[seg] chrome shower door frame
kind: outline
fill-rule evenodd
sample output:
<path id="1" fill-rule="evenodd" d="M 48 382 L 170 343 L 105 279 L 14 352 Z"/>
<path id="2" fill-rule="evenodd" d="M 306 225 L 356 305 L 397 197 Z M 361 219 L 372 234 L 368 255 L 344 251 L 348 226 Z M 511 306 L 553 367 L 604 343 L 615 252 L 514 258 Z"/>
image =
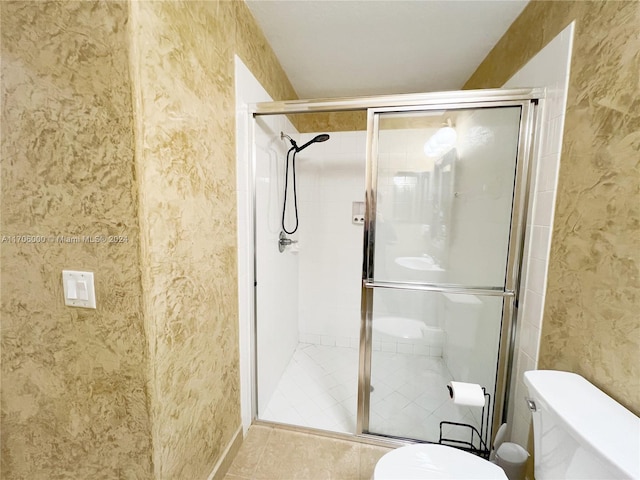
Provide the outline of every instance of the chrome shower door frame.
<path id="1" fill-rule="evenodd" d="M 506 416 L 510 379 L 510 373 L 515 340 L 515 331 L 526 216 L 529 195 L 530 169 L 534 159 L 540 120 L 539 111 L 545 95 L 544 88 L 526 89 L 493 89 L 378 96 L 257 103 L 249 106 L 251 116 L 358 111 L 367 110 L 366 182 L 365 193 L 366 212 L 365 217 L 361 301 L 357 418 L 355 435 L 366 441 L 376 441 L 382 438 L 368 433 L 369 401 L 371 373 L 373 289 L 386 288 L 480 294 L 504 297 L 502 327 L 498 357 L 496 390 L 493 419 L 493 432 Z M 517 154 L 517 168 L 513 199 L 512 220 L 507 267 L 507 280 L 505 288 L 501 290 L 479 286 L 466 288 L 456 285 L 409 284 L 373 281 L 373 253 L 376 245 L 372 234 L 375 222 L 377 163 L 374 157 L 377 147 L 374 133 L 379 113 L 493 107 L 518 106 L 522 107 Z M 256 336 L 259 314 L 256 307 L 256 249 L 255 166 L 253 166 L 253 232 L 254 242 L 253 301 L 253 317 L 251 355 L 253 387 L 252 398 L 252 418 L 257 420 L 257 347 Z M 252 163 L 256 162 L 253 144 L 250 149 Z M 253 141 L 255 122 L 251 123 L 251 136 Z M 307 431 L 311 429 L 301 427 L 297 430 Z M 337 433 L 333 436 L 342 437 L 346 436 Z"/>
<path id="2" fill-rule="evenodd" d="M 535 98 L 506 99 L 498 100 L 491 95 L 484 99 L 481 91 L 474 99 L 443 99 L 442 103 L 418 104 L 409 106 L 369 108 L 367 119 L 367 152 L 363 265 L 360 344 L 360 360 L 357 435 L 367 435 L 369 430 L 371 377 L 373 306 L 373 294 L 376 289 L 392 289 L 431 292 L 441 292 L 504 297 L 499 348 L 491 431 L 497 431 L 497 427 L 506 419 L 506 406 L 508 402 L 510 365 L 513 356 L 518 297 L 524 240 L 524 232 L 528 200 L 528 188 L 538 101 L 542 95 Z M 513 198 L 505 287 L 500 289 L 488 286 L 472 286 L 399 282 L 380 282 L 374 280 L 374 263 L 375 241 L 373 233 L 376 227 L 377 197 L 377 141 L 380 114 L 469 109 L 492 108 L 497 107 L 521 107 Z"/>

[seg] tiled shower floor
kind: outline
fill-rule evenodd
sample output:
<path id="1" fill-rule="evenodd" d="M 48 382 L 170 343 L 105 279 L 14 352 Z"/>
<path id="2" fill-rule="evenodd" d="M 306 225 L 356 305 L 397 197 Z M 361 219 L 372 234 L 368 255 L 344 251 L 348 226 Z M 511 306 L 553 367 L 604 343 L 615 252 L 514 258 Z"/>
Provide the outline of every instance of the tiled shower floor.
<path id="1" fill-rule="evenodd" d="M 439 437 L 439 421 L 444 420 L 466 423 L 475 423 L 469 409 L 453 405 L 447 394 L 446 385 L 452 378 L 441 358 L 379 351 L 373 351 L 371 408 L 369 432 L 432 441 L 437 441 Z M 356 428 L 358 361 L 358 350 L 351 348 L 299 343 L 264 413 L 259 413 L 259 419 L 338 432 L 354 433 Z"/>

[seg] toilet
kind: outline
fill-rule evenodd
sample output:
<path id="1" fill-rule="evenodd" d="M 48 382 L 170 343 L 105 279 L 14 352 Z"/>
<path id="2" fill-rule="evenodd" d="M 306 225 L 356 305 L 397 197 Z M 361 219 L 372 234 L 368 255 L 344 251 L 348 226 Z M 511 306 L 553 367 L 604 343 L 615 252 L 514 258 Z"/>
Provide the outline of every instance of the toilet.
<path id="1" fill-rule="evenodd" d="M 569 480 L 610 479 L 629 479 L 640 480 L 640 418 L 624 407 L 579 375 L 570 372 L 537 370 L 525 372 L 524 381 L 529 393 L 528 403 L 532 413 L 534 433 L 534 472 L 536 480 L 565 479 Z"/>
<path id="2" fill-rule="evenodd" d="M 436 444 L 415 444 L 396 449 L 384 455 L 376 464 L 373 476 L 374 480 L 421 480 L 434 479 L 483 480 L 507 480 L 507 476 L 500 467 L 482 458 L 467 452 L 452 447 Z"/>
<path id="3" fill-rule="evenodd" d="M 529 393 L 528 404 L 532 412 L 534 432 L 534 472 L 536 480 L 586 480 L 619 479 L 640 480 L 640 419 L 579 375 L 567 372 L 538 370 L 525 372 L 524 381 Z M 495 464 L 466 452 L 438 444 L 417 444 L 399 448 L 384 455 L 376 464 L 373 480 L 450 479 L 508 479 L 503 470 Z"/>

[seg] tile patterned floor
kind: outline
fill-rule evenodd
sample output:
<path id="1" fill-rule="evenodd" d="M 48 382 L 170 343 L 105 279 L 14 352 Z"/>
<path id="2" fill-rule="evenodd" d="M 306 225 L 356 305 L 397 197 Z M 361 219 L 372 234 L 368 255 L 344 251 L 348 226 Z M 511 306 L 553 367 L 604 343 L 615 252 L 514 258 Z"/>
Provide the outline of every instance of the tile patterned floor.
<path id="1" fill-rule="evenodd" d="M 353 433 L 355 428 L 357 397 L 358 351 L 351 348 L 326 346 L 300 343 L 286 369 L 264 413 L 259 413 L 260 419 L 339 432 Z"/>
<path id="2" fill-rule="evenodd" d="M 237 455 L 224 478 L 230 480 L 370 480 L 375 465 L 379 458 L 391 449 L 351 441 L 341 440 L 285 430 L 280 428 L 254 425 L 250 429 Z"/>
<path id="3" fill-rule="evenodd" d="M 441 420 L 477 424 L 476 420 L 469 409 L 453 405 L 448 397 L 446 385 L 452 378 L 441 358 L 375 351 L 372 360 L 372 379 L 371 410 L 369 432 L 432 441 L 437 441 L 439 437 L 439 424 Z M 339 432 L 354 433 L 356 424 L 358 353 L 356 349 L 300 343 L 296 350 L 264 413 L 258 415 L 260 419 L 277 422 Z M 458 439 L 461 433 L 466 439 L 466 431 L 452 432 Z"/>

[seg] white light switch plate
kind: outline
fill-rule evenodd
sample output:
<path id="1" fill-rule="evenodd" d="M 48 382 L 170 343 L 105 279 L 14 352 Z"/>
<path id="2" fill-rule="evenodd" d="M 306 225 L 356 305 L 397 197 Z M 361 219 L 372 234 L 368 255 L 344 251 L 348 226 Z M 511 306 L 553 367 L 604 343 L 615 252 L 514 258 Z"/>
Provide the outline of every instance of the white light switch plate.
<path id="1" fill-rule="evenodd" d="M 93 272 L 87 272 L 63 270 L 63 287 L 64 291 L 65 305 L 69 306 L 96 309 L 96 305 L 94 283 L 94 276 Z"/>

